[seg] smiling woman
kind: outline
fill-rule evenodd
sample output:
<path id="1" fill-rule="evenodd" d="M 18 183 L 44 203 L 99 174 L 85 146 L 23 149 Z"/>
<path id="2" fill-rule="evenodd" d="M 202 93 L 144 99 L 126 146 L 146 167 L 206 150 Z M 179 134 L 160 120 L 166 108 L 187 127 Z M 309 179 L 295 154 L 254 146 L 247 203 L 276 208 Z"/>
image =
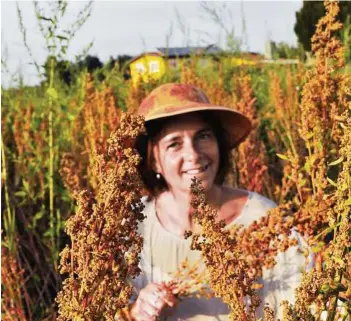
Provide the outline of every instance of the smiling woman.
<path id="1" fill-rule="evenodd" d="M 166 127 L 159 136 L 153 149 L 153 154 L 155 158 L 154 167 L 157 173 L 162 176 L 171 190 L 176 190 L 189 192 L 192 177 L 199 177 L 207 190 L 213 185 L 219 166 L 219 150 L 217 140 L 211 128 L 201 119 L 199 115 L 194 113 L 179 116 L 175 116 L 175 120 Z"/>
<path id="2" fill-rule="evenodd" d="M 227 135 L 225 135 L 218 119 L 208 111 L 202 111 L 187 114 L 177 115 L 171 118 L 163 118 L 147 123 L 147 128 L 148 136 L 140 138 L 138 147 L 143 157 L 143 161 L 140 168 L 144 181 L 150 192 L 154 196 L 165 190 L 172 188 L 173 184 L 171 182 L 178 177 L 177 174 L 173 178 L 167 168 L 178 160 L 179 174 L 187 175 L 191 177 L 204 174 L 208 174 L 212 170 L 214 181 L 219 184 L 223 183 L 224 178 L 229 166 L 229 156 L 231 149 L 228 143 Z M 189 193 L 190 181 L 188 176 L 188 180 L 181 189 Z M 182 156 L 186 157 L 184 160 Z"/>
<path id="3" fill-rule="evenodd" d="M 202 228 L 193 222 L 192 215 L 190 186 L 193 177 L 200 179 L 205 191 L 208 204 L 217 210 L 217 219 L 225 221 L 227 229 L 236 224 L 247 226 L 264 215 L 268 210 L 276 206 L 274 202 L 256 193 L 224 185 L 224 180 L 229 168 L 231 150 L 246 138 L 251 128 L 250 122 L 245 116 L 231 108 L 212 105 L 201 90 L 191 85 L 175 84 L 165 84 L 152 91 L 139 107 L 138 113 L 145 116 L 147 135 L 140 137 L 137 142 L 137 148 L 142 157 L 139 171 L 152 199 L 144 202 L 146 219 L 139 225 L 139 231 L 145 240 L 141 258 L 141 275 L 133 281 L 136 291 L 136 297 L 130 308 L 130 319 L 135 320 L 155 320 L 158 316 L 166 320 L 228 320 L 229 308 L 218 298 L 207 299 L 197 296 L 183 298 L 177 295 L 178 288 L 169 287 L 169 282 L 185 260 L 192 264 L 199 262 L 199 271 L 205 270 L 199 251 L 191 250 L 191 239 L 183 238 L 187 231 L 199 232 Z M 277 259 L 277 264 L 273 270 L 263 272 L 262 282 L 264 286 L 260 293 L 262 303 L 258 314 L 262 315 L 263 307 L 267 303 L 277 311 L 277 303 L 284 299 L 293 301 L 295 288 L 300 278 L 299 270 L 305 259 L 296 246 Z"/>

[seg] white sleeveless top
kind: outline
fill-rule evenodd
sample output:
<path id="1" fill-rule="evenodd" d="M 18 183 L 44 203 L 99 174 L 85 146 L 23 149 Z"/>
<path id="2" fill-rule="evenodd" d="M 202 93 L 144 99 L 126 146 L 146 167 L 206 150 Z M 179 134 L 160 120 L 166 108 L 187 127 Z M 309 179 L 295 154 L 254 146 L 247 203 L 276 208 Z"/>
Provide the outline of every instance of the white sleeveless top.
<path id="1" fill-rule="evenodd" d="M 199 251 L 190 250 L 191 238 L 185 239 L 172 234 L 163 228 L 156 215 L 154 199 L 145 204 L 144 214 L 148 217 L 139 225 L 139 232 L 144 238 L 144 244 L 141 256 L 140 267 L 142 271 L 140 275 L 131 281 L 135 288 L 135 300 L 139 291 L 149 283 L 154 282 L 171 281 L 173 275 L 182 263 L 187 258 L 190 264 L 202 257 Z M 265 286 L 258 292 L 262 302 L 258 310 L 257 317 L 263 317 L 263 308 L 267 303 L 281 318 L 280 307 L 281 301 L 287 300 L 294 304 L 294 290 L 298 286 L 301 276 L 300 268 L 304 266 L 305 260 L 299 249 L 307 246 L 298 233 L 293 232 L 291 236 L 298 239 L 298 246 L 289 248 L 286 252 L 278 254 L 276 258 L 277 263 L 273 269 L 263 269 L 263 277 L 258 281 Z M 175 321 L 185 320 L 190 321 L 208 321 L 212 320 L 227 321 L 229 312 L 228 306 L 219 298 L 183 298 L 174 308 L 166 308 L 161 315 L 160 320 Z M 254 192 L 248 192 L 248 200 L 241 213 L 227 228 L 234 224 L 248 226 L 254 221 L 265 215 L 268 210 L 277 206 L 274 202 Z"/>

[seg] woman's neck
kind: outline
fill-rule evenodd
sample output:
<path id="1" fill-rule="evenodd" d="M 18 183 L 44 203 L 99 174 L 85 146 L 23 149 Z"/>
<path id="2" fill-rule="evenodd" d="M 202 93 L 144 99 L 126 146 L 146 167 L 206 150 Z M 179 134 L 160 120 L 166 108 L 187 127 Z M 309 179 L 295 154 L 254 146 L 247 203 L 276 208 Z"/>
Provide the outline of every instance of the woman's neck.
<path id="1" fill-rule="evenodd" d="M 163 227 L 173 234 L 180 235 L 184 235 L 184 232 L 189 230 L 193 231 L 197 230 L 196 226 L 192 219 L 191 194 L 189 193 L 178 191 L 168 191 L 161 194 L 156 200 L 156 210 L 158 218 Z M 221 202 L 221 187 L 215 185 L 209 192 L 207 196 L 208 204 L 215 208 L 219 209 Z"/>

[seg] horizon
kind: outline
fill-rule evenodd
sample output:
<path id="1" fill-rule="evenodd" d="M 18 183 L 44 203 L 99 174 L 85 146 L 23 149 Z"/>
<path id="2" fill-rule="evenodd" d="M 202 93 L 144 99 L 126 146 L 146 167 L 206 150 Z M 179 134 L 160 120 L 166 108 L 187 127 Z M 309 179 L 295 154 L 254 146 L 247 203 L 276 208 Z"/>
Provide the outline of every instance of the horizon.
<path id="1" fill-rule="evenodd" d="M 157 47 L 170 47 L 203 46 L 214 44 L 225 50 L 226 45 L 224 28 L 234 30 L 234 35 L 241 44 L 242 51 L 264 53 L 265 44 L 269 41 L 284 42 L 292 46 L 297 46 L 297 39 L 293 29 L 295 21 L 295 14 L 302 6 L 302 1 L 251 1 L 229 2 L 207 2 L 208 8 L 214 8 L 219 13 L 223 27 L 216 23 L 204 9 L 203 2 L 195 1 L 178 2 L 174 1 L 101 1 L 93 3 L 92 15 L 77 33 L 68 49 L 65 59 L 72 61 L 92 39 L 95 43 L 87 55 L 98 57 L 102 63 L 106 63 L 110 57 L 115 58 L 119 55 L 129 55 L 133 57 Z M 9 73 L 5 74 L 2 67 L 2 85 L 8 85 L 12 74 L 22 74 L 24 83 L 28 85 L 36 85 L 39 80 L 28 53 L 21 38 L 15 2 L 9 1 L 1 1 L 1 55 L 8 65 Z M 36 19 L 32 3 L 23 1 L 18 4 L 23 16 L 23 23 L 27 32 L 27 41 L 38 64 L 42 65 L 47 58 L 42 37 L 38 33 Z M 87 3 L 82 1 L 68 2 L 67 16 L 61 23 L 67 25 L 74 20 L 75 14 Z M 47 2 L 39 2 L 40 6 L 45 6 Z M 245 22 L 246 28 L 242 28 Z"/>

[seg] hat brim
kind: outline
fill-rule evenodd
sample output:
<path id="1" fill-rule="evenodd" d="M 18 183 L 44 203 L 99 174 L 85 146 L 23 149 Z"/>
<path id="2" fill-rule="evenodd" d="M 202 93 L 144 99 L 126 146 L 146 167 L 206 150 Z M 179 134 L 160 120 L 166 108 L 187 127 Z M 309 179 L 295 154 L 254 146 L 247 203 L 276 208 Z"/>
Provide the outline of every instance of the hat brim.
<path id="1" fill-rule="evenodd" d="M 148 115 L 145 119 L 146 123 L 147 122 L 158 119 L 166 118 L 178 115 L 201 111 L 211 111 L 215 113 L 221 122 L 224 130 L 228 133 L 229 137 L 230 143 L 231 148 L 234 148 L 240 144 L 249 134 L 252 128 L 252 125 L 250 121 L 246 116 L 232 108 L 203 103 L 193 103 L 186 106 L 183 105 L 179 106 L 170 105 L 168 106 L 163 105 L 162 110 L 156 110 L 152 115 Z"/>

